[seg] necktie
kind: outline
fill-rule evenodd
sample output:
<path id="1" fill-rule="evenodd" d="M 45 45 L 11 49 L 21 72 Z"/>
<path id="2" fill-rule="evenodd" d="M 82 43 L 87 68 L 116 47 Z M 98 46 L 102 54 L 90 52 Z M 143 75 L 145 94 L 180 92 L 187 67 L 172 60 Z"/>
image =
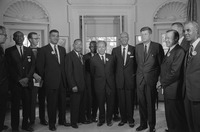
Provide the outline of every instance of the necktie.
<path id="1" fill-rule="evenodd" d="M 126 48 L 123 48 L 122 57 L 123 55 L 124 64 L 124 66 L 126 62 L 125 61 L 125 52 Z"/>
<path id="2" fill-rule="evenodd" d="M 169 54 L 170 48 L 168 48 L 168 50 L 166 54 L 166 56 Z"/>
<path id="3" fill-rule="evenodd" d="M 78 53 L 79 57 L 80 60 L 83 65 L 83 63 L 82 57 L 81 53 Z"/>
<path id="4" fill-rule="evenodd" d="M 56 57 L 58 58 L 58 53 L 57 52 L 56 45 L 54 45 L 54 49 Z"/>
<path id="5" fill-rule="evenodd" d="M 192 57 L 193 47 L 193 46 L 194 45 L 190 45 L 189 52 L 187 59 L 187 65 Z"/>
<path id="6" fill-rule="evenodd" d="M 23 57 L 23 55 L 22 46 L 20 46 L 20 53 L 22 59 Z"/>
<path id="7" fill-rule="evenodd" d="M 104 57 L 102 54 L 101 59 L 103 63 L 104 64 L 105 64 Z"/>
<path id="8" fill-rule="evenodd" d="M 147 45 L 145 45 L 144 50 L 144 61 L 146 59 L 147 55 Z"/>

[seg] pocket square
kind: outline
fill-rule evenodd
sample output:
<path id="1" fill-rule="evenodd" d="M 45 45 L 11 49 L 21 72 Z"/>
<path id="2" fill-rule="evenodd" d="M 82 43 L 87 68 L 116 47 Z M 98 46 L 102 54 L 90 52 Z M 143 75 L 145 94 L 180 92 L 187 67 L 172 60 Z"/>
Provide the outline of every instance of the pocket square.
<path id="1" fill-rule="evenodd" d="M 130 56 L 130 58 L 134 58 L 134 56 Z"/>

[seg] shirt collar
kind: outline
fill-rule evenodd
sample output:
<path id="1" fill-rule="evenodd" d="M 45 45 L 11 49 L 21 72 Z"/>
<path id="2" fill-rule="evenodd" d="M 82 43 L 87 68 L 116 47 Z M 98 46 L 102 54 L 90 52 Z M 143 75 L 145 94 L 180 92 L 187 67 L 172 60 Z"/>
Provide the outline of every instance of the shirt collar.
<path id="1" fill-rule="evenodd" d="M 172 49 L 178 44 L 176 44 L 170 47 L 168 48 L 170 48 L 169 52 L 173 50 Z"/>
<path id="2" fill-rule="evenodd" d="M 105 60 L 105 54 L 103 55 L 102 55 L 98 53 L 101 59 L 101 56 L 103 56 Z"/>
<path id="3" fill-rule="evenodd" d="M 178 42 L 180 46 L 180 44 L 181 44 L 184 38 L 184 36 L 182 36 L 179 40 Z"/>
<path id="4" fill-rule="evenodd" d="M 121 44 L 121 46 L 122 51 L 124 47 L 127 51 L 128 47 L 128 43 L 126 46 L 122 46 Z"/>
<path id="5" fill-rule="evenodd" d="M 57 47 L 58 49 L 57 44 L 55 44 L 50 43 L 51 46 L 54 51 L 54 46 L 56 45 L 56 49 Z"/>
<path id="6" fill-rule="evenodd" d="M 200 40 L 200 38 L 198 38 L 198 39 L 194 41 L 191 45 L 193 45 L 193 49 L 195 49 L 195 48 L 199 42 Z"/>

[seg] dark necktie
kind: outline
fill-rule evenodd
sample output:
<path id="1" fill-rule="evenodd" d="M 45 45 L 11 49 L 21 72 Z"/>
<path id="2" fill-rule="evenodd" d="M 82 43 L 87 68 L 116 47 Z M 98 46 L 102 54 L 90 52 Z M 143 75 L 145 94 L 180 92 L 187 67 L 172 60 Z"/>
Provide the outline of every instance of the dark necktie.
<path id="1" fill-rule="evenodd" d="M 104 64 L 105 64 L 104 57 L 102 54 L 101 59 L 103 63 Z"/>
<path id="2" fill-rule="evenodd" d="M 80 53 L 78 53 L 79 57 L 80 60 L 83 65 L 83 63 L 82 54 Z"/>
<path id="3" fill-rule="evenodd" d="M 190 45 L 189 52 L 187 59 L 187 64 L 188 64 L 192 57 L 193 47 L 193 45 Z"/>
<path id="4" fill-rule="evenodd" d="M 22 46 L 20 46 L 20 53 L 22 59 L 23 57 L 23 55 Z"/>
<path id="5" fill-rule="evenodd" d="M 57 52 L 56 45 L 54 45 L 54 49 L 56 57 L 58 58 L 58 53 Z"/>
<path id="6" fill-rule="evenodd" d="M 125 52 L 126 48 L 123 48 L 122 57 L 123 55 L 124 64 L 125 66 Z"/>
<path id="7" fill-rule="evenodd" d="M 170 48 L 168 48 L 168 50 L 166 54 L 166 56 L 169 54 Z"/>
<path id="8" fill-rule="evenodd" d="M 146 59 L 147 55 L 147 45 L 145 45 L 144 50 L 144 61 Z"/>

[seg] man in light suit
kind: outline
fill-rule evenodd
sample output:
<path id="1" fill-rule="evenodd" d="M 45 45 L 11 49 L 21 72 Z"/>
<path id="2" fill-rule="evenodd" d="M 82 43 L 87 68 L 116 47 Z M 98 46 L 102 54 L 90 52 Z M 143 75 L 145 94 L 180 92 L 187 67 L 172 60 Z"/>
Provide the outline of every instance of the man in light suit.
<path id="1" fill-rule="evenodd" d="M 24 35 L 21 31 L 16 31 L 13 35 L 13 40 L 15 41 L 16 45 L 13 46 L 7 49 L 6 49 L 5 53 L 6 59 L 8 66 L 8 70 L 10 78 L 11 94 L 11 126 L 13 131 L 19 131 L 19 125 L 20 117 L 19 113 L 20 105 L 20 100 L 22 100 L 23 118 L 22 125 L 22 129 L 28 131 L 33 131 L 33 128 L 30 126 L 28 121 L 30 113 L 31 94 L 31 89 L 33 88 L 33 84 L 32 77 L 34 72 L 35 66 L 35 58 L 33 53 L 31 49 L 24 46 L 23 47 Z"/>
<path id="2" fill-rule="evenodd" d="M 184 36 L 184 28 L 183 24 L 179 22 L 174 22 L 176 23 L 172 23 L 171 28 L 172 29 L 176 30 L 179 34 L 179 42 L 178 40 L 179 45 L 185 50 L 186 53 L 188 51 L 189 47 L 190 46 L 189 41 L 188 42 Z"/>
<path id="3" fill-rule="evenodd" d="M 186 22 L 184 28 L 185 32 L 185 36 L 188 41 L 190 41 L 190 47 L 187 53 L 186 54 L 184 65 L 184 75 L 185 73 L 184 80 L 184 93 L 183 91 L 184 97 L 184 102 L 186 114 L 187 121 L 189 129 L 189 132 L 199 132 L 200 130 L 200 79 L 199 81 L 200 75 L 200 44 L 199 31 L 199 27 L 198 23 L 193 21 L 188 21 L 190 22 Z"/>
<path id="4" fill-rule="evenodd" d="M 179 33 L 175 30 L 168 30 L 166 33 L 165 42 L 166 40 L 166 45 L 169 49 L 163 60 L 161 67 L 160 81 L 163 89 L 164 89 L 164 93 L 165 111 L 166 118 L 168 129 L 169 132 L 188 132 L 187 127 L 186 119 L 185 115 L 183 101 L 182 96 L 182 92 L 183 72 L 183 65 L 185 54 L 185 52 L 183 48 L 178 44 L 179 37 Z"/>
<path id="5" fill-rule="evenodd" d="M 140 122 L 140 126 L 135 130 L 140 131 L 141 131 L 147 128 L 147 119 L 150 127 L 150 132 L 155 132 L 156 117 L 155 112 L 155 102 L 157 89 L 156 88 L 157 83 L 159 74 L 160 74 L 160 68 L 164 54 L 164 52 L 161 44 L 154 42 L 151 41 L 151 36 L 152 32 L 151 28 L 147 27 L 144 27 L 140 30 L 143 42 L 137 45 L 136 46 L 136 52 L 137 72 L 136 76 L 137 82 L 137 91 L 139 104 Z"/>
<path id="6" fill-rule="evenodd" d="M 120 34 L 120 40 L 121 46 L 119 46 L 113 49 L 112 54 L 114 56 L 115 62 L 115 71 L 116 85 L 118 97 L 121 120 L 118 126 L 122 126 L 128 121 L 130 127 L 134 127 L 134 121 L 133 117 L 134 113 L 133 107 L 134 109 L 134 96 L 136 85 L 136 80 L 135 82 L 136 76 L 136 70 L 135 51 L 135 47 L 132 46 L 128 44 L 129 37 L 128 33 L 124 32 Z"/>
<path id="7" fill-rule="evenodd" d="M 29 121 L 30 119 L 30 124 L 33 125 L 34 125 L 35 121 L 35 109 L 37 102 L 37 96 L 38 94 L 39 108 L 39 113 L 40 123 L 43 125 L 48 125 L 48 123 L 45 119 L 45 89 L 40 86 L 34 86 L 32 90 L 31 88 L 31 108 L 30 117 Z M 30 47 L 32 50 L 34 54 L 35 58 L 37 58 L 37 55 L 40 49 L 38 46 L 39 42 L 39 37 L 37 33 L 35 32 L 30 32 L 28 35 L 28 39 L 30 43 Z M 35 81 L 36 82 L 40 84 L 42 83 L 41 77 L 36 73 L 36 69 L 34 75 L 33 73 L 33 78 Z"/>
<path id="8" fill-rule="evenodd" d="M 66 123 L 65 115 L 66 109 L 66 86 L 65 65 L 65 59 L 66 53 L 65 48 L 62 47 L 58 45 L 59 36 L 59 32 L 58 31 L 54 29 L 49 32 L 49 36 L 50 42 L 49 44 L 41 48 L 38 54 L 37 59 L 36 65 L 37 67 L 37 73 L 42 77 L 43 83 L 43 89 L 44 87 L 46 91 L 47 105 L 47 109 L 49 121 L 49 129 L 52 131 L 56 131 L 56 127 L 55 126 L 56 122 L 57 110 L 58 108 L 59 114 L 58 124 L 66 126 L 70 125 Z"/>
<path id="9" fill-rule="evenodd" d="M 90 62 L 91 58 L 95 55 L 97 51 L 96 52 L 97 42 L 95 41 L 91 41 L 89 45 L 90 52 L 84 55 L 83 57 L 85 61 L 85 69 L 86 85 L 86 112 L 87 120 L 90 122 L 97 122 L 97 111 L 98 107 L 96 101 L 96 96 L 94 90 L 93 78 L 91 78 L 90 67 Z"/>
<path id="10" fill-rule="evenodd" d="M 106 54 L 106 49 L 107 43 L 104 41 L 98 41 L 97 44 L 97 48 L 98 54 L 97 54 L 92 58 L 91 59 L 91 75 L 93 79 L 94 77 L 94 84 L 95 92 L 97 99 L 99 111 L 99 121 L 97 124 L 97 126 L 102 126 L 105 122 L 105 115 L 106 117 L 106 121 L 108 126 L 112 126 L 112 118 L 114 105 L 115 91 L 115 85 L 114 66 L 114 58 L 110 54 Z M 106 113 L 105 110 L 105 102 L 106 104 Z"/>
<path id="11" fill-rule="evenodd" d="M 70 110 L 71 126 L 76 129 L 78 128 L 77 122 L 78 123 L 86 124 L 90 123 L 85 119 L 85 86 L 86 88 L 85 79 L 85 69 L 84 60 L 82 54 L 82 40 L 80 39 L 75 39 L 73 45 L 74 49 L 70 52 L 67 54 L 66 61 L 66 72 L 68 84 L 69 88 L 71 92 L 70 99 Z"/>
<path id="12" fill-rule="evenodd" d="M 0 132 L 4 130 L 8 129 L 8 126 L 4 125 L 4 123 L 7 105 L 5 104 L 7 104 L 8 90 L 8 77 L 6 65 L 6 61 L 4 51 L 2 45 L 5 43 L 7 36 L 6 32 L 6 28 L 0 25 Z"/>

